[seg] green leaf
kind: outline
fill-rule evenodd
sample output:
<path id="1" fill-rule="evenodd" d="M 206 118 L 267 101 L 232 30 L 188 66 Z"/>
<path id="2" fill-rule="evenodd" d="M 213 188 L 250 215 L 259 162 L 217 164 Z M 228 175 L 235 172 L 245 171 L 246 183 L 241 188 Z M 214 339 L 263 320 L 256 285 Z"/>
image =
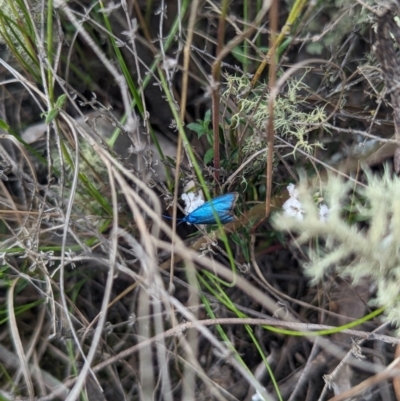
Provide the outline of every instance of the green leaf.
<path id="1" fill-rule="evenodd" d="M 250 61 L 244 54 L 243 49 L 242 47 L 238 46 L 233 49 L 232 54 L 242 65 L 249 65 Z"/>
<path id="2" fill-rule="evenodd" d="M 51 109 L 46 116 L 46 117 L 45 121 L 47 125 L 48 124 L 54 120 L 57 116 L 59 112 L 59 109 Z"/>
<path id="3" fill-rule="evenodd" d="M 204 163 L 207 164 L 211 162 L 214 158 L 214 150 L 215 149 L 211 148 L 209 149 L 208 149 L 204 156 Z"/>
<path id="4" fill-rule="evenodd" d="M 0 119 L 0 129 L 2 129 L 6 131 L 8 131 L 9 130 L 9 126 L 4 120 Z"/>
<path id="5" fill-rule="evenodd" d="M 212 137 L 212 132 L 209 128 L 209 127 L 211 120 L 211 110 L 207 110 L 206 114 L 205 112 L 204 120 L 197 119 L 197 123 L 191 123 L 187 125 L 187 127 L 198 134 L 198 138 L 199 138 L 205 134 L 210 135 L 210 133 Z"/>
<path id="6" fill-rule="evenodd" d="M 56 108 L 61 109 L 64 105 L 66 101 L 67 97 L 64 93 L 63 95 L 59 96 L 56 102 L 55 107 Z"/>
<path id="7" fill-rule="evenodd" d="M 198 123 L 191 123 L 187 125 L 188 128 L 197 133 L 199 138 L 206 133 L 206 132 L 203 125 Z"/>
<path id="8" fill-rule="evenodd" d="M 307 43 L 306 48 L 307 52 L 312 55 L 320 55 L 322 52 L 324 48 L 324 47 L 321 43 L 317 42 Z"/>
<path id="9" fill-rule="evenodd" d="M 209 124 L 211 121 L 211 110 L 207 110 L 206 114 L 205 112 L 204 123 L 204 127 L 208 128 Z"/>

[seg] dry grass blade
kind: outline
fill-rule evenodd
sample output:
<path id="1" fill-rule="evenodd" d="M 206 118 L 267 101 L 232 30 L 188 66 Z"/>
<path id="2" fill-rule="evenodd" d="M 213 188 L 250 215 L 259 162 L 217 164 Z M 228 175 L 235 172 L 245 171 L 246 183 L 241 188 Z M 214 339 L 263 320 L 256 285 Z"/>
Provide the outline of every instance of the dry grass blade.
<path id="1" fill-rule="evenodd" d="M 392 170 L 398 170 L 399 93 L 398 88 L 400 31 L 396 23 L 400 8 L 394 1 L 385 8 L 368 0 L 355 2 L 275 1 L 213 1 L 167 0 L 127 2 L 3 0 L 0 14 L 0 361 L 7 369 L 0 369 L 0 398 L 44 401 L 85 399 L 185 401 L 325 400 L 353 387 L 356 391 L 371 389 L 372 398 L 389 400 L 393 393 L 389 378 L 397 373 L 389 363 L 394 359 L 392 344 L 398 344 L 395 324 L 400 324 L 399 280 L 400 188 Z M 213 224 L 217 215 L 224 220 L 227 224 Z M 199 209 L 217 193 L 222 196 Z M 382 324 L 381 314 L 394 325 Z M 188 225 L 188 220 L 210 224 Z M 386 379 L 386 385 L 369 387 Z M 219 209 L 209 217 L 215 203 Z M 360 167 L 366 162 L 373 171 Z"/>
<path id="2" fill-rule="evenodd" d="M 21 339 L 19 330 L 17 324 L 14 307 L 14 295 L 15 288 L 18 282 L 18 279 L 15 279 L 9 289 L 8 294 L 8 313 L 10 325 L 11 337 L 13 340 L 14 346 L 17 353 L 19 359 L 20 365 L 27 389 L 29 395 L 29 399 L 33 401 L 35 397 L 35 394 L 32 380 L 24 348 Z"/>

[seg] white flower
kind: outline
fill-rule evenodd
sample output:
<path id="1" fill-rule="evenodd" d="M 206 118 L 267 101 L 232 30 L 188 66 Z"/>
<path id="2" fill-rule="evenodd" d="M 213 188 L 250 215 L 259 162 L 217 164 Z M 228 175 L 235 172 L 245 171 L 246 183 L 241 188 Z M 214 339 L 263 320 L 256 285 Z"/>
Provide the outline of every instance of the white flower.
<path id="1" fill-rule="evenodd" d="M 329 209 L 327 205 L 325 204 L 321 204 L 319 208 L 319 213 L 320 221 L 326 222 L 324 221 L 326 221 L 329 214 Z"/>
<path id="2" fill-rule="evenodd" d="M 289 196 L 297 199 L 298 195 L 299 195 L 298 191 L 293 183 L 291 183 L 287 186 L 287 190 L 289 194 Z"/>
<path id="3" fill-rule="evenodd" d="M 183 193 L 181 197 L 185 204 L 184 212 L 187 215 L 205 203 L 200 193 L 196 194 L 192 192 L 188 192 L 190 193 Z"/>
<path id="4" fill-rule="evenodd" d="M 290 183 L 287 187 L 290 196 L 289 198 L 283 205 L 284 214 L 288 216 L 295 217 L 300 220 L 302 220 L 305 212 L 304 211 L 301 203 L 297 198 L 298 194 L 298 190 L 296 189 L 294 184 Z"/>

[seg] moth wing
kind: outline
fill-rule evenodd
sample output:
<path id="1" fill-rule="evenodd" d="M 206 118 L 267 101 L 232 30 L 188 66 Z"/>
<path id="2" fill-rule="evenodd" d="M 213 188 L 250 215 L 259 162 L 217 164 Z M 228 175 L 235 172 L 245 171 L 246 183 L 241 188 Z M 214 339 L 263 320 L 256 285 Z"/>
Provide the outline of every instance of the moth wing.
<path id="1" fill-rule="evenodd" d="M 230 211 L 219 214 L 220 220 L 222 224 L 226 224 L 227 223 L 235 220 L 235 216 L 232 210 Z"/>
<path id="2" fill-rule="evenodd" d="M 218 214 L 222 224 L 223 223 L 228 223 L 234 219 L 233 211 L 232 210 L 238 197 L 238 193 L 236 192 L 221 195 L 205 203 L 185 217 L 185 221 L 194 224 L 212 224 L 216 223 L 216 221 L 214 213 Z"/>
<path id="3" fill-rule="evenodd" d="M 211 224 L 215 223 L 215 219 L 213 211 L 208 201 L 198 208 L 185 217 L 185 218 L 189 223 L 194 224 Z"/>
<path id="4" fill-rule="evenodd" d="M 234 193 L 230 193 L 222 195 L 221 195 L 211 200 L 209 203 L 212 203 L 213 207 L 218 214 L 227 212 L 232 211 L 233 208 L 235 204 L 239 194 L 236 192 L 232 192 Z"/>

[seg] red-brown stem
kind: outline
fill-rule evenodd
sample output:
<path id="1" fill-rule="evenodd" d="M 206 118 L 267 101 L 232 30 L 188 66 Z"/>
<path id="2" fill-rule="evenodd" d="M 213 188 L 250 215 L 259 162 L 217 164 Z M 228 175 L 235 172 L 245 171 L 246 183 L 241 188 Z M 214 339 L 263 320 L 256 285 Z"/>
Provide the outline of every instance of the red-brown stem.
<path id="1" fill-rule="evenodd" d="M 274 101 L 268 102 L 269 116 L 266 129 L 267 141 L 267 155 L 266 178 L 266 203 L 265 218 L 269 217 L 271 207 L 272 185 L 273 160 L 274 142 Z M 276 81 L 276 39 L 278 28 L 278 9 L 279 7 L 278 0 L 273 0 L 269 13 L 270 29 L 271 30 L 270 37 L 270 48 L 271 54 L 269 70 L 269 91 L 271 93 Z"/>
<path id="2" fill-rule="evenodd" d="M 220 174 L 220 161 L 219 126 L 220 82 L 220 76 L 221 60 L 213 65 L 212 76 L 212 116 L 214 145 L 214 169 L 215 167 L 214 176 L 215 182 L 218 183 Z M 217 39 L 216 59 L 217 57 L 217 60 L 223 48 L 225 35 L 225 20 L 228 7 L 228 0 L 224 0 L 222 3 L 222 7 L 219 21 Z M 216 187 L 216 191 L 218 191 L 218 184 Z"/>

